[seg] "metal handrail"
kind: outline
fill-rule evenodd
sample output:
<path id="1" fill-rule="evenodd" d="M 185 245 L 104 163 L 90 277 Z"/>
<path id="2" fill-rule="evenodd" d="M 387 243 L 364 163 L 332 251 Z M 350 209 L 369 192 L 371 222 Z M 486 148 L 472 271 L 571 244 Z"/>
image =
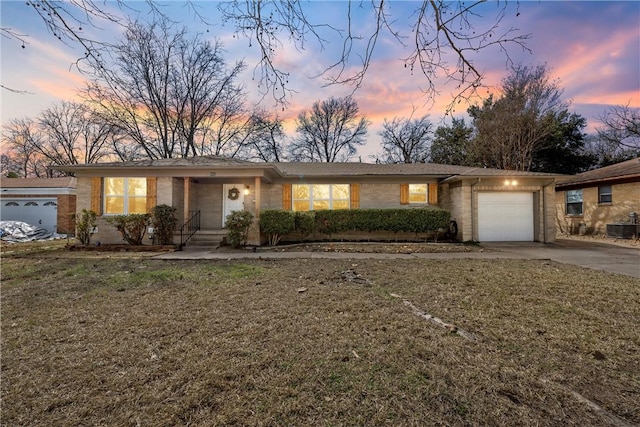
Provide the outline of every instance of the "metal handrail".
<path id="1" fill-rule="evenodd" d="M 200 230 L 200 210 L 194 212 L 190 210 L 190 218 L 181 226 L 180 231 L 180 243 L 179 250 L 181 250 L 196 232 Z"/>

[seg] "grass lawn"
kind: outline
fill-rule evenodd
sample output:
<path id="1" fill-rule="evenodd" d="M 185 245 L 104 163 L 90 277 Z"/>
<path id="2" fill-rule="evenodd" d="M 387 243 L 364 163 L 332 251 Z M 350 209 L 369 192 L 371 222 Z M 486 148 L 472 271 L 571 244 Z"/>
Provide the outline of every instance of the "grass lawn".
<path id="1" fill-rule="evenodd" d="M 55 250 L 3 256 L 1 276 L 2 426 L 177 426 L 350 426 L 497 425 L 552 426 L 560 425 L 623 426 L 640 424 L 640 280 L 543 261 L 483 260 L 388 260 L 164 261 L 134 254 L 70 257 L 68 252 Z M 469 340 L 416 314 L 416 308 L 473 335 Z M 361 280 L 347 281 L 342 273 L 347 270 L 358 273 Z"/>

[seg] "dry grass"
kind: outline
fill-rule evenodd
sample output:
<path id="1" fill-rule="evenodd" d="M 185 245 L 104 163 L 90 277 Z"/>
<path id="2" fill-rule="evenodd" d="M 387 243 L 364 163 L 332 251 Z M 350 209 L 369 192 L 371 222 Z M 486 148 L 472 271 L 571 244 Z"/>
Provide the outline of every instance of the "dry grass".
<path id="1" fill-rule="evenodd" d="M 273 426 L 454 425 L 629 425 L 640 424 L 640 280 L 541 261 L 423 260 L 350 260 L 206 261 L 159 261 L 130 254 L 122 258 L 71 258 L 54 251 L 2 259 L 2 424 L 11 426 L 92 425 L 116 426 L 231 425 Z M 473 342 L 423 320 L 402 303 L 402 299 L 475 335 Z M 341 271 L 357 270 L 369 283 L 344 282 Z"/>

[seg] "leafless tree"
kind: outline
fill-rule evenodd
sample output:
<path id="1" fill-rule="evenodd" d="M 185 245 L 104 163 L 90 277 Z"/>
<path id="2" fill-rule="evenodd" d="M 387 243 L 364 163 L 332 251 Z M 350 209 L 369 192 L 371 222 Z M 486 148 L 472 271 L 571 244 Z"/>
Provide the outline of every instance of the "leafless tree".
<path id="1" fill-rule="evenodd" d="M 626 106 L 620 105 L 614 106 L 610 108 L 598 118 L 603 125 L 597 129 L 598 136 L 606 145 L 623 150 L 628 149 L 640 150 L 640 108 L 631 108 L 628 103 Z"/>
<path id="2" fill-rule="evenodd" d="M 208 144 L 225 144 L 233 139 L 229 134 L 234 132 L 231 125 L 241 115 L 244 93 L 234 82 L 244 66 L 240 61 L 228 69 L 222 57 L 223 51 L 220 42 L 210 43 L 199 36 L 189 37 L 186 29 L 174 31 L 170 22 L 165 19 L 149 25 L 131 23 L 128 27 L 123 40 L 113 48 L 114 65 L 108 68 L 98 67 L 94 69 L 94 79 L 89 85 L 85 93 L 87 100 L 96 105 L 105 121 L 119 127 L 132 142 L 138 145 L 147 158 L 185 157 L 204 154 L 214 151 Z"/>
<path id="3" fill-rule="evenodd" d="M 19 174 L 23 176 L 33 176 L 37 177 L 52 176 L 46 169 L 52 165 L 86 164 L 115 159 L 113 148 L 114 142 L 118 140 L 118 136 L 113 126 L 104 123 L 84 104 L 73 102 L 63 102 L 47 109 L 34 119 L 17 119 L 10 122 L 5 128 L 3 134 L 3 142 L 9 149 L 9 156 L 13 164 L 20 163 Z"/>
<path id="4" fill-rule="evenodd" d="M 343 27 L 334 22 L 315 22 L 307 9 L 297 0 L 235 0 L 222 2 L 219 7 L 225 21 L 234 23 L 236 31 L 257 45 L 261 53 L 261 81 L 281 103 L 285 101 L 288 73 L 278 68 L 275 58 L 285 39 L 302 51 L 311 40 L 324 49 L 331 32 L 338 34 L 342 41 L 342 47 L 335 62 L 328 64 L 321 75 L 327 79 L 327 84 L 350 84 L 356 89 L 360 87 L 373 60 L 380 38 L 390 35 L 402 49 L 408 49 L 408 55 L 401 60 L 404 66 L 422 74 L 426 81 L 425 92 L 432 99 L 438 92 L 437 86 L 441 78 L 457 84 L 457 97 L 467 97 L 475 93 L 482 80 L 482 69 L 475 64 L 478 52 L 494 47 L 500 50 L 510 62 L 507 48 L 512 44 L 527 50 L 525 43 L 530 35 L 520 34 L 516 28 L 504 24 L 505 15 L 511 10 L 506 3 L 498 2 L 496 17 L 489 25 L 483 26 L 480 11 L 483 1 L 466 2 L 462 1 L 429 0 L 413 3 L 408 15 L 400 18 L 392 13 L 391 2 L 380 0 L 343 3 L 346 22 Z M 357 25 L 355 14 L 368 13 L 366 21 L 373 24 L 362 28 Z M 513 15 L 521 14 L 515 9 Z"/>
<path id="5" fill-rule="evenodd" d="M 476 130 L 476 136 L 473 141 L 471 149 L 474 160 L 487 167 L 527 171 L 531 169 L 534 154 L 544 147 L 556 130 L 563 115 L 567 114 L 568 104 L 562 100 L 562 90 L 557 81 L 550 80 L 547 66 L 530 67 L 518 65 L 512 68 L 512 73 L 503 80 L 500 97 L 496 99 L 492 97 L 486 99 L 481 107 L 476 106 L 469 108 Z"/>
<path id="6" fill-rule="evenodd" d="M 45 110 L 38 119 L 38 125 L 43 137 L 41 143 L 34 148 L 47 159 L 51 164 L 60 165 L 97 163 L 106 160 L 113 160 L 112 144 L 117 132 L 115 127 L 102 121 L 99 117 L 84 104 L 73 102 L 63 102 Z"/>
<path id="7" fill-rule="evenodd" d="M 37 148 L 43 141 L 43 136 L 39 130 L 36 122 L 32 119 L 13 119 L 7 125 L 3 126 L 2 139 L 2 144 L 7 150 L 7 155 L 12 166 L 12 171 L 21 177 L 48 177 L 47 168 L 49 165 L 44 157 L 38 152 Z"/>
<path id="8" fill-rule="evenodd" d="M 243 37 L 260 50 L 260 59 L 255 70 L 265 94 L 270 93 L 278 102 L 287 103 L 289 71 L 279 68 L 277 57 L 285 43 L 292 43 L 298 50 L 304 50 L 311 42 L 321 49 L 327 48 L 329 39 L 337 35 L 343 42 L 334 61 L 327 64 L 321 76 L 327 78 L 327 84 L 351 84 L 355 89 L 361 85 L 373 60 L 382 38 L 390 36 L 407 55 L 398 63 L 425 77 L 423 85 L 429 98 L 438 94 L 438 84 L 441 78 L 457 84 L 457 97 L 473 95 L 482 82 L 482 67 L 476 63 L 484 52 L 496 48 L 510 61 L 508 49 L 512 47 L 527 49 L 525 44 L 530 35 L 520 34 L 519 30 L 506 22 L 508 17 L 517 17 L 520 13 L 516 2 L 514 7 L 503 1 L 496 2 L 495 15 L 487 25 L 481 14 L 488 9 L 485 1 L 466 1 L 425 0 L 410 4 L 405 16 L 398 16 L 392 2 L 383 0 L 349 1 L 340 4 L 344 9 L 345 22 L 315 22 L 313 14 L 314 3 L 304 3 L 297 0 L 228 0 L 216 4 L 222 16 L 222 22 L 233 26 L 238 37 Z M 86 52 L 83 58 L 98 64 L 104 64 L 100 54 L 104 44 L 87 36 L 86 27 L 98 27 L 105 22 L 119 24 L 123 17 L 102 7 L 102 3 L 91 0 L 52 1 L 48 0 L 28 0 L 26 4 L 34 10 L 55 37 L 67 43 L 79 43 Z M 206 22 L 207 9 L 197 2 L 187 1 L 197 19 Z M 163 15 L 161 3 L 148 0 L 144 3 L 154 14 Z M 24 45 L 26 38 L 19 34 L 11 34 L 11 28 L 3 27 L 3 34 Z M 114 3 L 124 12 L 136 5 L 118 0 Z M 373 25 L 359 26 L 356 15 L 367 14 L 362 18 Z"/>
<path id="9" fill-rule="evenodd" d="M 254 160 L 266 162 L 281 162 L 286 158 L 283 144 L 285 137 L 282 121 L 278 116 L 272 117 L 264 110 L 257 110 L 251 117 L 250 133 L 246 139 L 243 152 L 242 157 L 250 160 Z"/>
<path id="10" fill-rule="evenodd" d="M 391 121 L 384 119 L 383 128 L 379 133 L 382 138 L 381 144 L 383 152 L 379 157 L 383 163 L 413 163 L 426 162 L 429 157 L 430 147 L 433 131 L 433 124 L 428 120 L 428 116 L 424 116 L 416 119 L 410 119 L 395 118 Z"/>
<path id="11" fill-rule="evenodd" d="M 332 97 L 327 100 L 314 102 L 311 110 L 300 113 L 297 119 L 297 136 L 289 146 L 291 158 L 298 161 L 323 162 L 332 162 L 347 161 L 356 154 L 357 147 L 364 144 L 364 138 L 367 132 L 368 121 L 363 117 L 359 117 L 359 109 L 356 101 L 351 97 L 336 98 Z"/>

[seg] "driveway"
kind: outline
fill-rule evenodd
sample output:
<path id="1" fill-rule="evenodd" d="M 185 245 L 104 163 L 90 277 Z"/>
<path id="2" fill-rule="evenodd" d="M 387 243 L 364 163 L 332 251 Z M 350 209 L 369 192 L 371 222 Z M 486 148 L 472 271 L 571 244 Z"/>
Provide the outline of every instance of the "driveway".
<path id="1" fill-rule="evenodd" d="M 548 259 L 558 262 L 635 277 L 640 279 L 640 249 L 624 247 L 604 243 L 563 239 L 558 239 L 554 243 L 548 244 L 534 242 L 530 243 L 520 242 L 495 242 L 482 244 L 487 250 L 502 252 L 533 259 Z"/>

